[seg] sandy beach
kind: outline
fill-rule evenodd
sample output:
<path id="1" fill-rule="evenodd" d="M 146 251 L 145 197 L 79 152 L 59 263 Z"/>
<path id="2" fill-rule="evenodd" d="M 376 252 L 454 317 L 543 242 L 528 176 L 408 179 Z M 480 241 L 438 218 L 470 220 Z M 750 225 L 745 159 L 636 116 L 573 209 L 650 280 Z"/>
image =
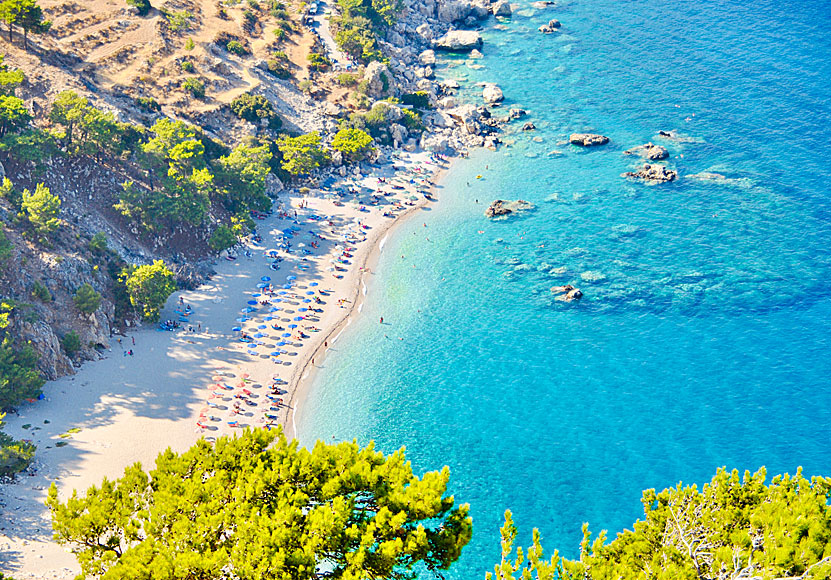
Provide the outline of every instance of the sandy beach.
<path id="1" fill-rule="evenodd" d="M 195 290 L 174 293 L 162 313 L 162 320 L 177 321 L 179 328 L 166 332 L 152 324 L 113 340 L 104 360 L 85 364 L 76 374 L 46 384 L 44 400 L 21 407 L 17 415 L 8 415 L 6 431 L 14 437 L 32 440 L 38 447 L 33 473 L 21 475 L 15 483 L 0 486 L 0 570 L 22 580 L 41 578 L 71 579 L 80 571 L 72 554 L 51 540 L 51 520 L 43 503 L 52 481 L 58 486 L 62 497 L 122 474 L 124 468 L 136 462 L 151 469 L 157 454 L 167 448 L 182 452 L 202 437 L 211 439 L 250 427 L 285 426 L 288 437 L 296 434 L 295 412 L 302 403 L 316 368 L 366 299 L 366 280 L 392 228 L 431 202 L 425 196 L 447 165 L 423 153 L 402 153 L 368 175 L 339 179 L 301 196 L 294 191 L 279 198 L 274 214 L 256 223 L 259 239 L 248 239 L 231 260 L 223 256 L 218 262 L 215 277 Z"/>

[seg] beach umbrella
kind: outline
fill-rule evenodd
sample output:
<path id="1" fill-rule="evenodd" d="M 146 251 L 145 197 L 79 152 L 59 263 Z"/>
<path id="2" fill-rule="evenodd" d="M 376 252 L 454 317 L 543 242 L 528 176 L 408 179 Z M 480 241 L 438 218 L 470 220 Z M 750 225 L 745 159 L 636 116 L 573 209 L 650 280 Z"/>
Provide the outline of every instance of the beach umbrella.
<path id="1" fill-rule="evenodd" d="M 232 328 L 232 331 L 237 332 L 241 331 L 242 330 L 241 327 L 237 326 Z"/>
<path id="2" fill-rule="evenodd" d="M 268 282 L 272 279 L 268 276 L 263 276 L 262 278 L 261 276 L 261 281 L 266 282 Z"/>
<path id="3" fill-rule="evenodd" d="M 281 309 L 276 307 L 271 307 L 270 312 L 277 312 Z"/>
<path id="4" fill-rule="evenodd" d="M 318 283 L 316 282 L 312 282 L 308 285 L 313 287 L 318 286 Z"/>
<path id="5" fill-rule="evenodd" d="M 282 336 L 287 338 L 290 337 L 291 337 L 291 333 L 284 333 Z"/>
<path id="6" fill-rule="evenodd" d="M 261 283 L 256 286 L 259 288 L 265 288 L 269 285 L 266 283 Z"/>
<path id="7" fill-rule="evenodd" d="M 289 293 L 285 290 L 282 290 L 278 292 L 278 294 L 283 295 L 285 295 Z"/>
<path id="8" fill-rule="evenodd" d="M 297 276 L 292 275 L 287 277 L 287 280 L 296 280 L 297 278 Z"/>
<path id="9" fill-rule="evenodd" d="M 300 312 L 304 312 L 308 311 L 308 308 L 304 307 L 300 307 L 302 308 L 298 308 L 299 313 Z"/>
<path id="10" fill-rule="evenodd" d="M 305 293 L 308 295 L 314 295 L 315 293 L 316 292 L 310 290 Z"/>
<path id="11" fill-rule="evenodd" d="M 258 325 L 258 327 L 256 328 L 263 329 L 267 328 L 267 326 L 263 324 L 264 325 Z"/>
<path id="12" fill-rule="evenodd" d="M 287 344 L 285 341 L 280 341 L 275 344 L 278 346 L 283 346 Z"/>
<path id="13" fill-rule="evenodd" d="M 256 338 L 260 338 L 268 336 L 266 335 L 268 334 L 261 333 L 257 333 L 253 335 Z"/>
<path id="14" fill-rule="evenodd" d="M 257 301 L 253 300 L 249 301 L 248 300 L 247 304 L 252 305 L 256 305 L 257 303 Z"/>
<path id="15" fill-rule="evenodd" d="M 301 321 L 305 319 L 301 316 L 299 316 L 294 318 L 295 321 Z"/>
<path id="16" fill-rule="evenodd" d="M 262 294 L 260 293 L 252 293 L 251 296 L 255 298 L 262 296 Z"/>
<path id="17" fill-rule="evenodd" d="M 266 316 L 264 319 L 264 320 L 269 321 L 273 320 L 273 317 L 271 316 Z M 264 328 L 265 328 L 265 326 L 261 327 Z"/>
<path id="18" fill-rule="evenodd" d="M 306 303 L 310 303 L 313 301 L 309 299 L 304 299 L 303 302 Z"/>
<path id="19" fill-rule="evenodd" d="M 256 351 L 252 350 L 249 349 L 247 352 L 252 355 L 258 355 L 258 353 Z"/>
<path id="20" fill-rule="evenodd" d="M 281 352 L 279 351 L 275 351 L 269 354 L 272 356 L 280 356 Z"/>
<path id="21" fill-rule="evenodd" d="M 296 328 L 299 326 L 296 324 L 291 324 L 287 326 L 290 328 Z"/>

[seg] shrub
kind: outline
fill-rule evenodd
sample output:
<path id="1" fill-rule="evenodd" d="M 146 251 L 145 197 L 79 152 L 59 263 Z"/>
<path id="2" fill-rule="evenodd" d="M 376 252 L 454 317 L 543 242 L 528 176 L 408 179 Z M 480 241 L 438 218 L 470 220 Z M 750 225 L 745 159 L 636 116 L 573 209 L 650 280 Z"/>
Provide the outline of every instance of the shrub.
<path id="1" fill-rule="evenodd" d="M 67 356 L 71 358 L 81 350 L 81 342 L 78 334 L 74 331 L 70 331 L 64 335 L 64 336 L 61 340 L 61 344 Z"/>
<path id="2" fill-rule="evenodd" d="M 95 254 L 103 254 L 108 251 L 107 236 L 102 232 L 98 232 L 93 236 L 89 242 L 88 247 L 91 252 Z"/>
<path id="3" fill-rule="evenodd" d="M 329 161 L 329 155 L 321 146 L 321 139 L 317 131 L 296 137 L 285 136 L 278 140 L 278 147 L 283 157 L 281 164 L 283 169 L 292 175 L 307 174 Z"/>
<path id="4" fill-rule="evenodd" d="M 162 13 L 167 21 L 168 29 L 172 32 L 177 33 L 181 31 L 189 29 L 191 26 L 191 20 L 193 16 L 191 13 L 185 10 L 179 11 L 175 11 L 167 10 L 163 8 Z"/>
<path id="5" fill-rule="evenodd" d="M 244 56 L 249 54 L 249 50 L 240 42 L 235 40 L 233 40 L 228 43 L 226 47 L 227 51 L 233 54 L 240 56 Z"/>
<path id="6" fill-rule="evenodd" d="M 358 81 L 356 75 L 349 73 L 341 73 L 336 79 L 338 84 L 344 87 L 353 87 L 357 85 Z"/>
<path id="7" fill-rule="evenodd" d="M 183 82 L 182 87 L 185 91 L 190 93 L 194 98 L 201 99 L 205 98 L 206 92 L 204 82 L 195 77 L 189 77 Z"/>
<path id="8" fill-rule="evenodd" d="M 268 120 L 269 127 L 275 130 L 282 126 L 282 121 L 273 108 L 272 104 L 265 96 L 248 93 L 244 93 L 232 101 L 230 107 L 236 116 L 256 124 L 263 119 Z"/>
<path id="9" fill-rule="evenodd" d="M 194 64 L 190 61 L 185 60 L 181 62 L 180 66 L 182 70 L 182 71 L 191 73 L 195 72 L 195 68 Z"/>
<path id="10" fill-rule="evenodd" d="M 292 76 L 291 67 L 290 69 L 291 64 L 285 52 L 281 51 L 275 51 L 272 56 L 267 62 L 267 66 L 270 73 L 279 78 L 283 79 L 287 79 Z"/>
<path id="11" fill-rule="evenodd" d="M 335 135 L 332 143 L 332 147 L 343 154 L 345 158 L 354 161 L 359 161 L 364 159 L 368 153 L 374 149 L 372 143 L 372 137 L 362 130 L 353 128 L 343 128 Z"/>
<path id="12" fill-rule="evenodd" d="M 30 442 L 14 440 L 13 438 L 4 433 L 0 432 L 0 476 L 9 477 L 24 470 L 28 467 L 34 457 L 36 446 Z"/>
<path id="13" fill-rule="evenodd" d="M 39 281 L 35 281 L 33 285 L 31 293 L 33 297 L 38 299 L 44 302 L 49 302 L 52 300 L 52 296 L 49 290 Z"/>
<path id="14" fill-rule="evenodd" d="M 225 32 L 219 32 L 214 39 L 214 43 L 218 46 L 229 52 L 242 50 L 241 55 L 250 54 L 250 49 L 248 45 L 248 41 L 236 35 Z M 233 49 L 228 47 L 233 43 Z"/>
<path id="15" fill-rule="evenodd" d="M 416 91 L 418 92 L 405 94 L 401 96 L 401 103 L 407 105 L 420 109 L 425 109 L 429 108 L 429 97 L 427 92 L 423 91 Z"/>
<path id="16" fill-rule="evenodd" d="M 138 14 L 141 16 L 146 16 L 149 12 L 152 7 L 149 0 L 126 0 L 127 4 L 138 9 Z"/>
<path id="17" fill-rule="evenodd" d="M 26 188 L 22 194 L 22 203 L 21 207 L 28 220 L 35 230 L 38 235 L 42 238 L 51 234 L 60 226 L 60 221 L 57 216 L 60 210 L 61 202 L 57 195 L 52 195 L 50 191 L 43 183 L 39 183 L 34 193 L 32 193 Z"/>
<path id="18" fill-rule="evenodd" d="M 217 252 L 221 251 L 234 246 L 238 241 L 238 239 L 231 228 L 225 225 L 220 225 L 212 234 L 209 240 L 210 247 Z"/>
<path id="19" fill-rule="evenodd" d="M 186 51 L 190 51 L 194 49 L 195 48 L 195 44 L 192 38 L 188 38 L 185 43 L 184 47 Z"/>
<path id="20" fill-rule="evenodd" d="M 330 60 L 324 55 L 317 53 L 310 53 L 307 58 L 309 62 L 309 68 L 313 70 L 322 71 L 328 69 L 332 64 Z"/>
<path id="21" fill-rule="evenodd" d="M 76 290 L 73 300 L 77 308 L 83 313 L 88 315 L 93 313 L 99 308 L 102 298 L 101 294 L 96 291 L 90 284 L 85 283 Z"/>
<path id="22" fill-rule="evenodd" d="M 2 226 L 0 226 L 0 262 L 4 261 L 10 257 L 12 253 L 13 247 L 12 243 L 8 239 Z"/>
<path id="23" fill-rule="evenodd" d="M 161 107 L 154 97 L 138 97 L 135 101 L 137 106 L 141 109 L 147 112 L 159 112 L 161 109 Z"/>

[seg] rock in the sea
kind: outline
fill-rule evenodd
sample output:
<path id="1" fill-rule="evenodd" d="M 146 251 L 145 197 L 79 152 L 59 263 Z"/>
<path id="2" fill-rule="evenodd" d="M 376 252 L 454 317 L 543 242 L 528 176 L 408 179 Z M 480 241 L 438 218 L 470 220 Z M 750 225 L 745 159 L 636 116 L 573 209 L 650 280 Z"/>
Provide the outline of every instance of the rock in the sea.
<path id="1" fill-rule="evenodd" d="M 528 122 L 523 125 L 522 130 L 525 131 L 531 131 L 536 130 L 536 125 L 532 122 Z"/>
<path id="2" fill-rule="evenodd" d="M 508 115 L 507 120 L 510 121 L 524 117 L 528 114 L 525 110 L 517 108 L 511 108 Z"/>
<path id="3" fill-rule="evenodd" d="M 627 172 L 622 174 L 623 177 L 629 177 L 658 182 L 669 182 L 675 180 L 678 175 L 676 171 L 668 169 L 666 166 L 658 164 L 644 164 L 637 172 Z"/>
<path id="4" fill-rule="evenodd" d="M 571 144 L 588 147 L 603 145 L 609 142 L 609 138 L 605 136 L 597 134 L 581 133 L 575 133 L 570 135 L 569 140 Z"/>
<path id="5" fill-rule="evenodd" d="M 522 200 L 512 201 L 494 200 L 485 211 L 485 216 L 491 218 L 509 215 L 518 211 L 523 211 L 532 209 L 535 207 L 532 203 Z"/>
<path id="6" fill-rule="evenodd" d="M 561 23 L 555 19 L 551 19 L 547 25 L 542 25 L 537 29 L 541 32 L 545 34 L 550 34 L 556 31 L 561 27 Z"/>
<path id="7" fill-rule="evenodd" d="M 537 9 L 542 9 L 550 7 L 556 4 L 553 0 L 540 0 L 532 3 L 532 6 Z"/>
<path id="8" fill-rule="evenodd" d="M 504 100 L 504 96 L 502 91 L 500 87 L 495 84 L 489 83 L 484 86 L 482 95 L 485 102 L 489 104 L 500 102 Z"/>
<path id="9" fill-rule="evenodd" d="M 552 293 L 559 294 L 555 299 L 558 300 L 568 302 L 580 299 L 583 295 L 580 289 L 576 288 L 569 284 L 564 286 L 556 286 L 551 288 Z"/>
<path id="10" fill-rule="evenodd" d="M 656 145 L 650 142 L 643 145 L 638 146 L 625 151 L 624 154 L 629 155 L 637 155 L 652 161 L 664 159 L 668 157 L 668 150 L 662 146 Z"/>
<path id="11" fill-rule="evenodd" d="M 508 17 L 512 16 L 512 11 L 511 6 L 509 2 L 505 0 L 500 0 L 491 7 L 492 12 L 494 16 L 504 17 Z"/>
<path id="12" fill-rule="evenodd" d="M 452 30 L 436 41 L 435 48 L 446 51 L 459 52 L 468 52 L 474 49 L 480 49 L 483 44 L 482 37 L 478 32 L 469 30 Z"/>

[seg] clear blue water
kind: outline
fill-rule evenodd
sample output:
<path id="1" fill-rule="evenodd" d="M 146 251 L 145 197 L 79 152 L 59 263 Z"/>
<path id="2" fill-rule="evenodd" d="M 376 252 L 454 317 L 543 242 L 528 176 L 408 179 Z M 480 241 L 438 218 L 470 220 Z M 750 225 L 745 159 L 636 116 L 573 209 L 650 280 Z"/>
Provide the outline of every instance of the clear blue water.
<path id="1" fill-rule="evenodd" d="M 831 7 L 820 1 L 576 0 L 554 9 L 534 11 L 526 1 L 504 30 L 487 29 L 482 70 L 470 69 L 462 58 L 451 60 L 441 75 L 501 84 L 509 105 L 527 107 L 539 131 L 522 133 L 518 122 L 504 138 L 512 144 L 495 152 L 481 151 L 457 165 L 443 183 L 440 204 L 397 230 L 386 246 L 362 316 L 351 325 L 329 357 L 298 417 L 301 440 L 373 439 L 386 452 L 405 446 L 417 471 L 451 466 L 451 489 L 459 501 L 471 503 L 475 537 L 450 577 L 478 577 L 500 558 L 498 530 L 504 509 L 511 508 L 526 544 L 533 526 L 539 527 L 548 547 L 576 557 L 582 521 L 615 534 L 639 517 L 641 489 L 709 480 L 718 466 L 791 472 L 801 464 L 809 474 L 831 474 L 831 298 L 831 203 L 829 188 L 831 149 Z M 637 163 L 621 151 L 650 140 L 667 146 L 680 181 L 650 187 L 619 177 Z M 496 198 L 530 200 L 537 209 L 521 217 L 494 223 L 483 218 L 484 204 Z M 586 129 L 607 134 L 613 141 L 601 150 L 578 150 L 562 142 L 569 133 Z M 549 287 L 568 283 L 581 287 L 586 297 L 576 305 L 554 302 Z M 535 29 L 552 17 L 563 21 L 561 33 L 541 36 Z M 682 143 L 657 139 L 657 130 L 676 130 L 688 138 Z M 700 181 L 686 176 L 707 171 L 725 175 L 724 181 Z"/>

